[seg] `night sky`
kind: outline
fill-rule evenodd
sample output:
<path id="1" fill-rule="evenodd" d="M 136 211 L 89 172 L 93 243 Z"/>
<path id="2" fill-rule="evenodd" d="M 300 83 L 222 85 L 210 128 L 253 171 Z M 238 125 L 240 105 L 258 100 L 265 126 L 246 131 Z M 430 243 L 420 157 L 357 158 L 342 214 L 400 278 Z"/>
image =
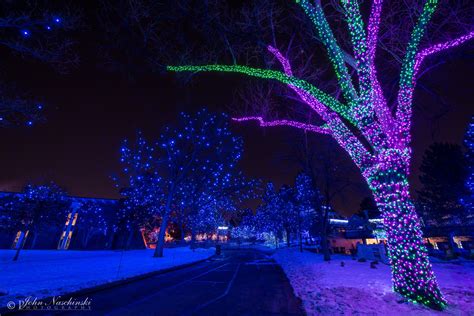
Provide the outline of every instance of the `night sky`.
<path id="1" fill-rule="evenodd" d="M 67 75 L 59 75 L 48 66 L 14 56 L 4 50 L 0 50 L 0 57 L 3 62 L 2 76 L 30 94 L 44 100 L 46 121 L 30 128 L 22 127 L 2 130 L 0 164 L 0 190 L 19 191 L 26 182 L 41 182 L 54 180 L 72 195 L 95 197 L 119 197 L 110 176 L 121 169 L 118 162 L 120 142 L 125 138 L 133 138 L 137 130 L 141 130 L 150 138 L 157 137 L 163 125 L 174 120 L 180 111 L 194 111 L 202 107 L 217 111 L 226 111 L 233 102 L 235 88 L 247 78 L 235 75 L 206 74 L 197 76 L 185 86 L 174 75 L 153 73 L 137 76 L 131 81 L 117 74 L 103 70 L 94 51 L 94 39 L 86 36 L 78 44 L 80 49 L 87 51 L 81 58 L 80 66 Z M 449 111 L 435 122 L 428 117 L 440 109 L 441 103 L 418 88 L 414 102 L 425 109 L 415 111 L 414 124 L 414 156 L 412 183 L 418 188 L 417 171 L 424 150 L 432 141 L 446 141 L 460 143 L 469 118 L 474 113 L 472 104 L 474 68 L 471 55 L 443 65 L 432 71 L 423 83 L 442 95 Z M 233 124 L 235 133 L 245 138 L 245 150 L 242 166 L 247 175 L 273 181 L 279 185 L 292 182 L 297 171 L 296 166 L 281 158 L 289 148 L 287 144 L 297 132 L 288 128 L 260 129 L 253 122 L 242 125 Z M 360 181 L 360 186 L 354 189 L 336 202 L 334 206 L 343 213 L 348 214 L 357 209 L 362 198 L 369 193 L 354 167 L 348 176 Z"/>

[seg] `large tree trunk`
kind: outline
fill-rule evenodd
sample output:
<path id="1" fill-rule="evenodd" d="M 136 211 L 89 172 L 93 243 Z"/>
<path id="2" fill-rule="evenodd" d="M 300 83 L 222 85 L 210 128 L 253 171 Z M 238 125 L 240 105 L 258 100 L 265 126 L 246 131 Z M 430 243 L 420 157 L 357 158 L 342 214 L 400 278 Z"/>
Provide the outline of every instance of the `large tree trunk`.
<path id="1" fill-rule="evenodd" d="M 446 302 L 440 291 L 428 257 L 427 249 L 424 245 L 418 216 L 410 198 L 409 187 L 407 178 L 408 169 L 402 158 L 397 160 L 393 155 L 386 155 L 386 159 L 368 179 L 369 184 L 372 190 L 377 205 L 382 213 L 388 241 L 388 254 L 391 265 L 394 290 L 409 299 L 437 309 L 443 308 Z"/>
<path id="2" fill-rule="evenodd" d="M 299 248 L 300 252 L 303 252 L 302 237 L 302 222 L 301 213 L 299 210 L 298 215 L 298 223 L 297 232 L 298 236 Z"/>
<path id="3" fill-rule="evenodd" d="M 329 229 L 328 224 L 329 220 L 328 218 L 329 214 L 328 209 L 329 209 L 329 205 L 327 202 L 327 206 L 324 211 L 323 221 L 322 225 L 321 236 L 321 243 L 324 260 L 325 261 L 330 261 L 331 257 L 330 256 L 330 248 L 328 244 L 328 234 Z"/>
<path id="4" fill-rule="evenodd" d="M 180 236 L 181 242 L 185 243 L 183 242 L 185 242 L 185 237 L 184 224 L 180 224 Z"/>
<path id="5" fill-rule="evenodd" d="M 326 232 L 322 232 L 321 237 L 321 246 L 323 254 L 324 260 L 325 261 L 330 261 L 331 257 L 330 256 L 330 250 L 328 245 L 328 241 Z"/>
<path id="6" fill-rule="evenodd" d="M 298 232 L 299 244 L 299 248 L 300 252 L 303 252 L 303 248 L 302 235 L 301 229 L 300 228 Z"/>
<path id="7" fill-rule="evenodd" d="M 153 256 L 156 257 L 163 257 L 163 249 L 164 247 L 166 230 L 168 222 L 168 213 L 167 213 L 163 216 L 162 221 L 160 226 L 160 230 L 158 235 L 157 242 L 154 254 Z"/>
<path id="8" fill-rule="evenodd" d="M 196 245 L 196 235 L 195 230 L 193 227 L 191 230 L 191 248 L 194 252 L 195 251 Z"/>
<path id="9" fill-rule="evenodd" d="M 22 249 L 24 244 L 25 244 L 27 236 L 27 234 L 25 231 L 21 231 L 16 245 L 15 246 L 16 251 L 14 257 L 13 256 L 13 261 L 17 261 L 19 257 L 20 252 Z"/>
<path id="10" fill-rule="evenodd" d="M 174 185 L 172 185 L 169 190 L 165 206 L 165 211 L 162 217 L 162 220 L 155 250 L 153 257 L 163 257 L 163 251 L 165 240 L 165 236 L 168 223 L 169 217 L 171 210 L 171 205 L 173 197 L 174 191 Z"/>

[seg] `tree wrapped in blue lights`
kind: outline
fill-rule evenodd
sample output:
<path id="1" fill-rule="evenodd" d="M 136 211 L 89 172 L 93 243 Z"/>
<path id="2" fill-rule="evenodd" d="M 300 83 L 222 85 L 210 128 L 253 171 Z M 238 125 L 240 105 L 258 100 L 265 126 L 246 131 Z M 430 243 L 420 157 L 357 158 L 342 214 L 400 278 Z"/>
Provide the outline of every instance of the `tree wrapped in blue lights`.
<path id="1" fill-rule="evenodd" d="M 114 230 L 118 232 L 124 232 L 128 235 L 124 244 L 126 249 L 130 246 L 133 236 L 137 234 L 153 217 L 158 215 L 163 209 L 162 203 L 164 196 L 163 186 L 165 181 L 158 173 L 159 164 L 155 146 L 149 144 L 141 133 L 139 133 L 136 142 L 132 144 L 125 140 L 121 148 L 121 161 L 123 168 L 123 176 L 119 178 L 115 178 L 117 186 L 120 188 L 120 192 L 123 197 L 119 204 L 118 212 Z"/>
<path id="2" fill-rule="evenodd" d="M 25 243 L 27 235 L 33 234 L 33 238 L 31 246 L 33 249 L 40 234 L 53 231 L 56 233 L 62 228 L 70 211 L 70 207 L 71 203 L 63 189 L 53 183 L 43 185 L 27 185 L 20 194 L 15 196 L 10 207 L 11 212 L 9 217 L 11 224 L 16 231 L 21 231 L 19 241 L 16 247 L 17 251 L 13 260 L 17 260 L 21 249 Z"/>
<path id="3" fill-rule="evenodd" d="M 254 232 L 265 239 L 273 239 L 276 247 L 278 247 L 279 240 L 284 236 L 289 247 L 293 236 L 297 237 L 301 250 L 302 248 L 302 237 L 303 231 L 308 231 L 313 224 L 315 217 L 315 207 L 321 203 L 320 195 L 317 189 L 313 186 L 311 178 L 303 173 L 299 173 L 295 180 L 294 186 L 283 185 L 279 190 L 275 189 L 273 183 L 269 182 L 262 197 L 262 203 L 258 208 L 255 216 L 246 216 L 244 225 L 250 226 L 242 230 L 250 232 Z"/>
<path id="4" fill-rule="evenodd" d="M 256 213 L 251 222 L 257 234 L 257 238 L 266 240 L 268 242 L 274 242 L 275 247 L 279 247 L 279 241 L 282 239 L 284 231 L 284 223 L 287 222 L 283 217 L 284 217 L 282 210 L 282 201 L 279 193 L 272 182 L 267 182 L 262 198 L 262 204 L 257 208 Z"/>
<path id="5" fill-rule="evenodd" d="M 193 202 L 182 201 L 185 207 L 191 207 L 191 214 L 196 214 L 197 218 L 203 219 L 203 215 L 198 212 L 204 211 L 195 203 L 200 204 L 203 200 L 210 204 L 217 201 L 214 190 L 219 186 L 224 187 L 231 181 L 236 169 L 236 165 L 241 157 L 243 144 L 241 139 L 232 135 L 229 126 L 229 118 L 223 114 L 213 114 L 204 109 L 193 115 L 181 113 L 178 123 L 175 127 L 166 127 L 162 133 L 157 145 L 158 157 L 160 164 L 159 168 L 163 181 L 162 189 L 164 193 L 163 206 L 161 214 L 161 223 L 154 257 L 163 257 L 163 251 L 165 232 L 174 206 L 179 207 L 179 192 L 190 190 L 196 193 L 192 196 Z M 207 185 L 210 191 L 206 192 L 199 188 Z M 215 218 L 212 214 L 209 218 Z M 207 207 L 203 209 L 211 210 Z"/>
<path id="6" fill-rule="evenodd" d="M 298 231 L 299 225 L 299 209 L 296 204 L 295 195 L 295 191 L 293 187 L 285 185 L 283 185 L 278 192 L 276 199 L 277 208 L 276 210 L 280 219 L 283 231 L 284 231 L 287 244 L 288 247 L 290 247 L 292 236 L 294 234 Z"/>
<path id="7" fill-rule="evenodd" d="M 80 205 L 79 210 L 77 222 L 74 228 L 77 230 L 77 234 L 80 237 L 81 249 L 87 249 L 89 242 L 93 237 L 97 235 L 101 235 L 105 236 L 110 228 L 111 228 L 111 224 L 107 216 L 103 207 L 98 203 L 94 201 L 89 201 Z"/>
<path id="8" fill-rule="evenodd" d="M 235 163 L 224 164 L 213 172 L 205 174 L 191 174 L 187 181 L 180 186 L 177 209 L 177 219 L 184 218 L 185 227 L 190 230 L 193 241 L 196 233 L 216 232 L 219 225 L 222 225 L 225 220 L 224 217 L 237 212 L 242 202 L 255 196 L 255 190 L 258 186 L 258 181 L 247 179 L 239 170 Z"/>
<path id="9" fill-rule="evenodd" d="M 314 185 L 310 176 L 304 173 L 299 173 L 295 179 L 294 192 L 295 190 L 294 196 L 295 206 L 297 214 L 297 231 L 299 240 L 300 250 L 302 252 L 302 236 L 304 231 L 309 231 L 313 225 L 317 213 L 315 209 L 322 206 L 322 198 L 320 192 Z"/>
<path id="10" fill-rule="evenodd" d="M 474 115 L 470 121 L 466 132 L 464 138 L 464 144 L 466 152 L 465 156 L 467 167 L 467 175 L 465 183 L 465 187 L 466 191 L 465 195 L 461 201 L 464 207 L 468 221 L 470 222 L 474 220 L 474 156 Z"/>
<path id="11" fill-rule="evenodd" d="M 230 197 L 238 193 L 237 186 L 239 176 L 237 165 L 242 153 L 242 140 L 232 134 L 229 128 L 229 118 L 223 114 L 213 114 L 204 109 L 193 115 L 181 113 L 177 125 L 165 127 L 157 142 L 148 142 L 140 134 L 134 147 L 125 143 L 122 149 L 122 160 L 126 182 L 122 191 L 125 198 L 122 218 L 131 218 L 125 222 L 135 226 L 144 224 L 140 221 L 153 216 L 159 217 L 160 227 L 157 237 L 157 244 L 154 257 L 162 257 L 166 230 L 171 220 L 188 222 L 200 229 L 214 225 L 219 216 L 215 211 L 229 206 Z"/>

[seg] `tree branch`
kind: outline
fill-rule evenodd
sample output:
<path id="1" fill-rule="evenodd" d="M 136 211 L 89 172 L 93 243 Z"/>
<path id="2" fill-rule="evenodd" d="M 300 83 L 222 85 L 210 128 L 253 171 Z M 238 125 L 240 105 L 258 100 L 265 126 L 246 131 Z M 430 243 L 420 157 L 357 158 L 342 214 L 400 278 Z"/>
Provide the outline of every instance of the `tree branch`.
<path id="1" fill-rule="evenodd" d="M 326 134 L 330 135 L 331 131 L 330 129 L 310 124 L 289 120 L 282 120 L 264 121 L 263 117 L 257 116 L 252 117 L 248 117 L 232 118 L 232 120 L 239 122 L 255 120 L 258 121 L 260 126 L 266 127 L 288 126 L 292 127 L 321 134 Z"/>
<path id="2" fill-rule="evenodd" d="M 400 82 L 400 86 L 398 96 L 398 105 L 396 113 L 396 120 L 401 133 L 402 141 L 405 145 L 410 142 L 410 124 L 412 113 L 412 101 L 415 82 L 414 78 L 415 70 L 415 62 L 419 44 L 426 30 L 427 25 L 437 7 L 437 0 L 426 0 L 422 13 L 411 35 L 411 38 L 408 44 L 401 71 Z"/>
<path id="3" fill-rule="evenodd" d="M 299 90 L 303 90 L 310 94 L 313 98 L 317 99 L 320 103 L 338 113 L 355 125 L 353 120 L 348 111 L 346 106 L 335 99 L 304 80 L 289 76 L 282 72 L 273 70 L 256 68 L 238 65 L 201 65 L 197 66 L 189 65 L 184 66 L 167 66 L 167 70 L 178 72 L 194 72 L 207 71 L 224 72 L 239 73 L 254 77 L 275 80 L 296 88 Z"/>
<path id="4" fill-rule="evenodd" d="M 298 3 L 309 17 L 315 26 L 319 34 L 320 39 L 328 51 L 329 58 L 335 71 L 339 84 L 340 85 L 345 99 L 350 104 L 357 100 L 357 94 L 353 86 L 351 78 L 344 60 L 344 57 L 341 49 L 338 44 L 326 18 L 319 1 L 316 1 L 314 5 L 309 2 L 309 0 L 299 0 Z"/>
<path id="5" fill-rule="evenodd" d="M 421 65 L 425 58 L 433 54 L 458 46 L 471 39 L 474 38 L 474 30 L 469 33 L 452 40 L 442 43 L 436 44 L 424 49 L 417 54 L 415 59 L 413 76 L 415 80 Z"/>
<path id="6" fill-rule="evenodd" d="M 385 98 L 379 81 L 377 75 L 375 61 L 379 30 L 383 0 L 374 0 L 372 4 L 371 11 L 367 28 L 367 37 L 368 59 L 371 76 L 371 83 L 373 95 L 374 109 L 383 130 L 389 137 L 392 137 L 393 132 L 396 128 L 393 118 Z"/>
<path id="7" fill-rule="evenodd" d="M 373 147 L 376 150 L 383 147 L 386 137 L 382 134 L 382 130 L 380 125 L 376 118 L 376 112 L 383 112 L 380 108 L 386 107 L 385 103 L 374 101 L 382 99 L 377 95 L 382 90 L 376 91 L 372 88 L 372 84 L 375 78 L 374 76 L 375 68 L 370 60 L 370 55 L 363 21 L 358 2 L 352 1 L 341 0 L 350 33 L 351 40 L 357 65 L 357 72 L 359 80 L 359 96 L 357 100 L 351 107 L 353 111 L 353 115 L 358 124 L 358 126 L 365 137 Z M 375 106 L 379 109 L 374 110 Z"/>

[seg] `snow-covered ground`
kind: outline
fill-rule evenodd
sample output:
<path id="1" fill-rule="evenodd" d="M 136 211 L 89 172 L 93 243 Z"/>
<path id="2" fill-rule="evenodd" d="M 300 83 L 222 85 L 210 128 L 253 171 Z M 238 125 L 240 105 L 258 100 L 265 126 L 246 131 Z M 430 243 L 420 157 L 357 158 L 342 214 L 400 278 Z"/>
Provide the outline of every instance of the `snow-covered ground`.
<path id="1" fill-rule="evenodd" d="M 436 262 L 433 267 L 442 291 L 449 303 L 449 307 L 443 312 L 432 311 L 422 306 L 406 302 L 401 296 L 392 292 L 391 285 L 390 267 L 383 264 L 378 264 L 376 269 L 370 268 L 370 262 L 363 263 L 352 260 L 350 256 L 334 255 L 329 263 L 324 262 L 321 255 L 308 252 L 300 253 L 296 248 L 277 250 L 273 257 L 282 266 L 294 289 L 296 295 L 302 299 L 308 315 L 449 315 L 474 315 L 474 262 L 463 261 L 457 264 Z M 343 261 L 345 266 L 340 266 Z"/>
<path id="2" fill-rule="evenodd" d="M 187 247 L 164 249 L 164 258 L 152 258 L 153 250 L 109 251 L 68 251 L 46 250 L 23 250 L 17 262 L 12 261 L 14 250 L 0 250 L 0 291 L 8 294 L 0 296 L 0 307 L 4 307 L 8 301 L 21 299 L 22 297 L 29 296 L 40 298 L 62 294 L 146 273 L 201 260 L 212 256 L 215 252 L 215 248 L 203 249 L 198 247 L 194 252 Z"/>

